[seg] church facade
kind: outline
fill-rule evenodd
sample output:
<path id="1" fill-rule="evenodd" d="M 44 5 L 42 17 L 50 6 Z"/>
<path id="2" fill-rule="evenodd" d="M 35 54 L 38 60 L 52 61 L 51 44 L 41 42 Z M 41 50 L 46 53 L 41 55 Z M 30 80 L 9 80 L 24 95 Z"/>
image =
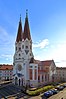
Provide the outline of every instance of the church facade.
<path id="1" fill-rule="evenodd" d="M 17 39 L 16 37 L 15 47 L 15 51 L 13 65 L 13 83 L 18 85 L 20 86 L 24 85 L 22 86 L 31 85 L 32 84 L 33 86 L 33 84 L 38 82 L 38 64 L 34 63 L 34 57 L 32 51 L 32 41 L 30 33 L 29 25 L 28 20 L 28 16 L 26 12 L 25 25 L 24 26 L 24 30 L 23 32 L 22 27 L 21 16 L 20 19 L 18 28 Z M 37 77 L 34 77 L 35 76 Z"/>
<path id="2" fill-rule="evenodd" d="M 26 12 L 26 15 L 24 27 L 24 31 L 23 32 L 22 25 L 21 16 L 20 19 L 18 29 L 17 35 L 15 43 L 15 51 L 13 61 L 13 83 L 20 86 L 38 86 L 40 84 L 47 84 L 53 82 L 51 81 L 55 81 L 55 78 L 54 77 L 56 73 L 56 68 L 55 64 L 53 60 L 49 60 L 49 63 L 47 60 L 46 62 L 42 61 L 35 60 L 34 57 L 32 50 L 32 41 L 30 31 L 28 19 L 28 16 Z"/>

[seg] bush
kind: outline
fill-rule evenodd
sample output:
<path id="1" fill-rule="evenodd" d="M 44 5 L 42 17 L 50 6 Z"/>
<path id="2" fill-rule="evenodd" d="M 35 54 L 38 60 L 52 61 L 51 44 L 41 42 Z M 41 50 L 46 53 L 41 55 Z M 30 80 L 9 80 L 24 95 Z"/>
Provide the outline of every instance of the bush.
<path id="1" fill-rule="evenodd" d="M 43 87 L 44 92 L 54 87 L 52 86 L 47 86 Z"/>
<path id="2" fill-rule="evenodd" d="M 28 91 L 28 95 L 32 96 L 39 95 L 39 94 L 48 90 L 54 87 L 52 86 L 45 86 L 45 87 L 37 89 L 34 91 Z"/>

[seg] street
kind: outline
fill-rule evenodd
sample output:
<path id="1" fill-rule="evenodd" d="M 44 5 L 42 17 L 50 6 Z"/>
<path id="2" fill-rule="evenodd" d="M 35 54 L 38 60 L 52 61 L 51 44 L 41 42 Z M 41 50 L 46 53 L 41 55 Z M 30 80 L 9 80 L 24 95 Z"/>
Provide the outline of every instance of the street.
<path id="1" fill-rule="evenodd" d="M 57 94 L 52 96 L 49 98 L 47 99 L 63 99 L 61 98 L 66 99 L 66 88 L 65 88 Z"/>

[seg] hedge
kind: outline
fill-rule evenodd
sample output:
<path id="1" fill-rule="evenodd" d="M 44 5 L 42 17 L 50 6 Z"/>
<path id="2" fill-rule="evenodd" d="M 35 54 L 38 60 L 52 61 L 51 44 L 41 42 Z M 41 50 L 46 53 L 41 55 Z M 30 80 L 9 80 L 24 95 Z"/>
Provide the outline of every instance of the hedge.
<path id="1" fill-rule="evenodd" d="M 55 87 L 51 86 L 45 86 L 45 87 L 37 89 L 34 91 L 30 91 L 26 92 L 29 93 L 27 94 L 31 96 L 38 95 L 41 93 L 53 88 Z"/>

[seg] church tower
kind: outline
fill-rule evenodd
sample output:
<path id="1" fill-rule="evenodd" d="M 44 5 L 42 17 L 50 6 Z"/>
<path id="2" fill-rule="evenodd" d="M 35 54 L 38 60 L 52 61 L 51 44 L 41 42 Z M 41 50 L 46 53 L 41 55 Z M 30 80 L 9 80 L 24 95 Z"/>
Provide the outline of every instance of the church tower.
<path id="1" fill-rule="evenodd" d="M 23 86 L 21 85 L 26 86 L 29 80 L 29 66 L 31 62 L 32 64 L 34 57 L 33 59 L 32 46 L 32 39 L 31 38 L 29 25 L 28 18 L 28 14 L 26 10 L 26 15 L 24 27 L 24 31 L 23 32 L 22 28 L 21 15 L 20 18 L 18 29 L 17 36 L 15 44 L 15 51 L 13 63 L 13 83 L 17 85 L 21 86 Z"/>

